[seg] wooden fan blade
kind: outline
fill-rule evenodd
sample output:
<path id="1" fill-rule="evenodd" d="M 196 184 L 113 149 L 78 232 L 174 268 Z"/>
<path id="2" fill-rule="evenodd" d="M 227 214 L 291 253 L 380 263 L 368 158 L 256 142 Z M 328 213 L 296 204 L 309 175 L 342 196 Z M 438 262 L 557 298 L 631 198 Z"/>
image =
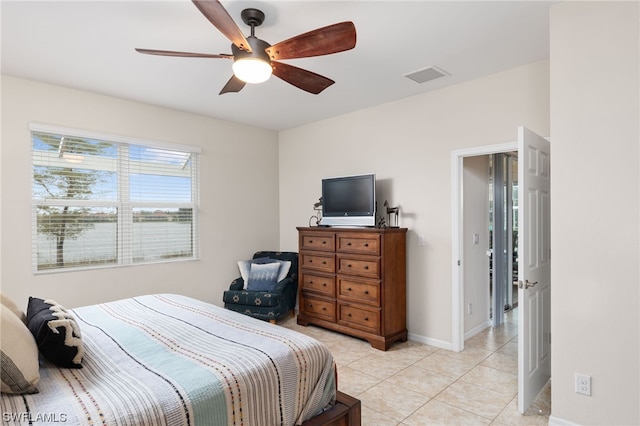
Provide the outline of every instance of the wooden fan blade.
<path id="1" fill-rule="evenodd" d="M 294 37 L 273 45 L 265 50 L 269 55 L 272 60 L 292 59 L 325 55 L 340 52 L 354 48 L 356 44 L 356 31 L 353 22 L 342 22 L 314 30 Z"/>
<path id="2" fill-rule="evenodd" d="M 278 77 L 294 86 L 313 94 L 318 94 L 331 85 L 335 83 L 333 80 L 307 70 L 283 63 L 272 61 L 273 71 L 273 75 Z"/>
<path id="3" fill-rule="evenodd" d="M 206 18 L 225 36 L 237 47 L 248 52 L 252 52 L 251 48 L 244 35 L 226 10 L 218 0 L 192 0 L 195 5 Z"/>
<path id="4" fill-rule="evenodd" d="M 210 54 L 198 53 L 184 52 L 170 51 L 160 50 L 146 49 L 136 48 L 135 50 L 140 53 L 152 55 L 167 56 L 187 57 L 202 58 L 218 58 L 233 59 L 233 56 L 229 54 Z"/>
<path id="5" fill-rule="evenodd" d="M 221 95 L 225 93 L 234 92 L 239 92 L 246 84 L 245 82 L 239 79 L 234 75 L 233 75 L 222 89 L 219 95 Z"/>

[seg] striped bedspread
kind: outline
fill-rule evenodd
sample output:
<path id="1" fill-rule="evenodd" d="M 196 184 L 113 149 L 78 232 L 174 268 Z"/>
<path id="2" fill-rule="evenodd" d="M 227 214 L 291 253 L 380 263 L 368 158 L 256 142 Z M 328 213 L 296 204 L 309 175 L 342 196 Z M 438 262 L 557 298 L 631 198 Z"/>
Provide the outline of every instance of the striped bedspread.
<path id="1" fill-rule="evenodd" d="M 71 310 L 79 324 L 85 349 L 82 369 L 63 369 L 41 361 L 39 393 L 30 395 L 1 395 L 2 424 L 139 425 L 200 425 L 204 426 L 229 425 L 262 426 L 299 424 L 317 413 L 335 399 L 334 360 L 325 346 L 311 338 L 291 330 L 264 322 L 184 296 L 163 294 L 144 296 Z"/>

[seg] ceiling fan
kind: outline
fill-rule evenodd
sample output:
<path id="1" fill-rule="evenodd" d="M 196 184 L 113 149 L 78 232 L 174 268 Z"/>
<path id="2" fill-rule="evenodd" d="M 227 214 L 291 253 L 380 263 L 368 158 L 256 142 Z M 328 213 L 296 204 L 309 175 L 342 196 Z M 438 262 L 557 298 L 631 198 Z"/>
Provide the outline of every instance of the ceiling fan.
<path id="1" fill-rule="evenodd" d="M 248 83 L 260 83 L 267 80 L 272 74 L 296 87 L 313 94 L 318 94 L 335 82 L 321 75 L 278 61 L 283 60 L 326 55 L 353 49 L 356 43 L 356 32 L 353 22 L 343 22 L 323 27 L 291 38 L 273 45 L 255 37 L 255 28 L 263 23 L 265 16 L 263 12 L 255 8 L 244 9 L 241 14 L 242 21 L 251 27 L 251 35 L 246 38 L 221 3 L 216 0 L 192 0 L 201 13 L 225 36 L 232 41 L 232 54 L 209 54 L 135 48 L 135 50 L 144 54 L 199 58 L 215 58 L 232 59 L 234 74 L 219 93 L 238 92 Z"/>

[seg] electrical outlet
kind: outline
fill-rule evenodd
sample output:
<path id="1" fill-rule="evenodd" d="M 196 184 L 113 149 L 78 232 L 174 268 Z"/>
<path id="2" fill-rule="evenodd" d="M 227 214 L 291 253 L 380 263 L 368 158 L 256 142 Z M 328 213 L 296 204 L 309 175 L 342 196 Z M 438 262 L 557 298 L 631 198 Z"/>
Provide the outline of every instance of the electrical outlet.
<path id="1" fill-rule="evenodd" d="M 575 374 L 575 392 L 581 394 L 588 396 L 591 396 L 591 376 L 580 374 Z"/>
<path id="2" fill-rule="evenodd" d="M 472 314 L 472 305 L 470 302 L 468 305 L 468 314 Z"/>

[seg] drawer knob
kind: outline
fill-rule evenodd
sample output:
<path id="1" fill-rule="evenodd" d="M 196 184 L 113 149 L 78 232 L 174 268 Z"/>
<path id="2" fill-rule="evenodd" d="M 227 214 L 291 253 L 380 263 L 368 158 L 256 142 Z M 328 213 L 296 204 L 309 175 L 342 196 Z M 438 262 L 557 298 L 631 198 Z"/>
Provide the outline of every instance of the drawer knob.
<path id="1" fill-rule="evenodd" d="M 346 266 L 350 268 L 353 266 L 350 264 L 349 264 Z"/>
<path id="2" fill-rule="evenodd" d="M 351 317 L 353 315 L 350 313 L 348 313 L 348 317 Z"/>
<path id="3" fill-rule="evenodd" d="M 311 280 L 310 279 L 309 284 L 313 284 L 313 280 Z"/>
<path id="4" fill-rule="evenodd" d="M 327 242 L 325 241 L 321 241 L 323 242 L 321 243 L 326 245 Z"/>
<path id="5" fill-rule="evenodd" d="M 325 283 L 322 284 L 323 287 L 326 287 L 327 285 L 326 281 Z"/>
<path id="6" fill-rule="evenodd" d="M 346 289 L 349 291 L 352 291 L 352 288 L 350 287 Z"/>
<path id="7" fill-rule="evenodd" d="M 322 310 L 325 311 L 326 311 L 326 307 L 323 307 Z"/>
<path id="8" fill-rule="evenodd" d="M 365 242 L 364 247 L 368 247 L 369 246 L 367 242 L 366 244 Z"/>
<path id="9" fill-rule="evenodd" d="M 321 262 L 326 265 L 328 263 L 325 261 Z"/>
<path id="10" fill-rule="evenodd" d="M 315 240 L 309 240 L 309 242 L 311 245 L 314 241 Z"/>
<path id="11" fill-rule="evenodd" d="M 365 270 L 368 270 L 369 268 L 368 264 L 367 266 L 366 264 L 364 267 Z"/>
<path id="12" fill-rule="evenodd" d="M 350 241 L 349 243 L 348 241 L 347 246 L 351 246 L 352 245 Z"/>
<path id="13" fill-rule="evenodd" d="M 364 292 L 365 295 L 368 295 L 369 293 L 368 289 L 367 291 L 366 289 Z"/>
<path id="14" fill-rule="evenodd" d="M 364 320 L 367 321 L 369 320 L 368 317 L 365 317 Z"/>

